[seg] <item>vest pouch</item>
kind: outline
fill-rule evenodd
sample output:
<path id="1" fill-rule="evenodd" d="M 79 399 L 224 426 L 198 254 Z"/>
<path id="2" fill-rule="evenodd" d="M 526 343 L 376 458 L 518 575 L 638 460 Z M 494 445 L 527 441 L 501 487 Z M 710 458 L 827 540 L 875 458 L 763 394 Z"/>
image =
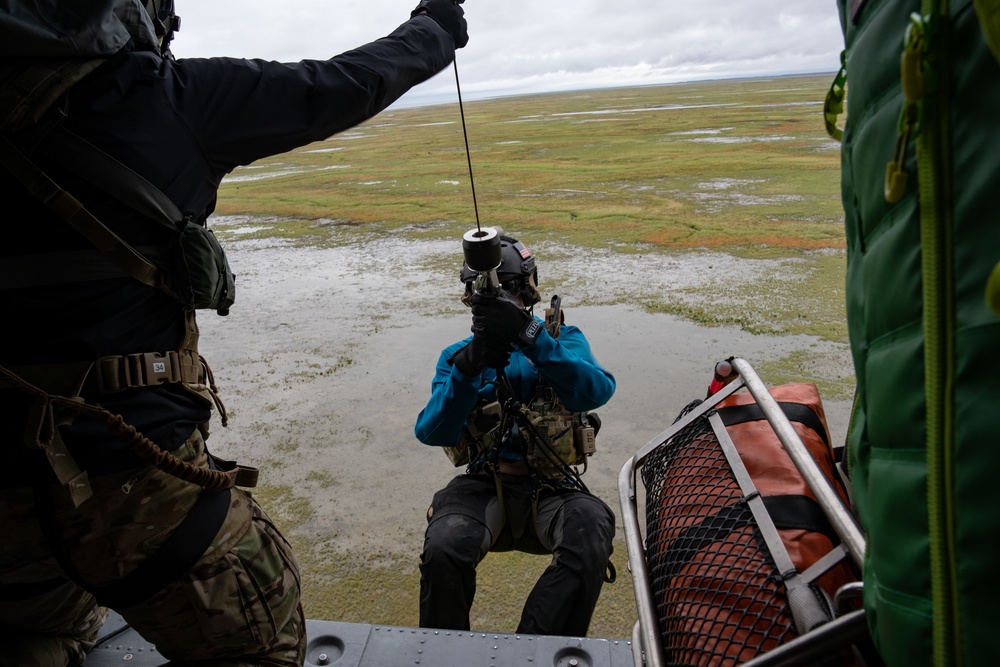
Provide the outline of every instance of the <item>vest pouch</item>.
<path id="1" fill-rule="evenodd" d="M 222 316 L 227 315 L 235 299 L 235 275 L 231 270 L 223 248 L 212 231 L 196 223 L 186 222 L 180 231 L 179 238 L 171 257 L 170 274 L 173 286 L 183 303 L 192 309 L 212 309 Z"/>
<path id="2" fill-rule="evenodd" d="M 464 466 L 477 458 L 482 451 L 492 448 L 501 416 L 500 404 L 495 401 L 487 403 L 481 399 L 479 404 L 475 410 L 470 414 L 457 446 L 451 447 L 443 447 L 444 452 L 455 467 Z"/>
<path id="3" fill-rule="evenodd" d="M 528 413 L 528 418 L 534 430 L 529 432 L 521 431 L 528 436 L 527 457 L 529 464 L 538 469 L 560 468 L 562 464 L 573 465 L 582 462 L 583 458 L 576 446 L 574 430 L 577 425 L 570 413 L 560 410 L 549 412 L 543 407 Z M 545 440 L 540 442 L 536 434 Z"/>

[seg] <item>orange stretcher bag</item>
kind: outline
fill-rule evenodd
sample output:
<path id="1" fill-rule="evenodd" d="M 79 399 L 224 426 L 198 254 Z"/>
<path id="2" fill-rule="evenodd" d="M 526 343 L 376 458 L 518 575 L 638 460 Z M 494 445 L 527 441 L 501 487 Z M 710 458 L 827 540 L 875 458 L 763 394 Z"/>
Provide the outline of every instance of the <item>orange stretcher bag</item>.
<path id="1" fill-rule="evenodd" d="M 833 600 L 839 588 L 859 578 L 810 488 L 749 393 L 732 394 L 651 452 L 641 472 L 646 489 L 646 558 L 664 652 L 670 665 L 734 665 L 752 659 L 834 618 Z M 771 388 L 771 393 L 845 504 L 848 496 L 835 471 L 834 455 L 820 398 L 813 384 L 789 384 Z M 837 664 L 855 663 L 853 655 L 832 656 Z M 698 400 L 685 408 L 678 420 L 699 405 Z"/>

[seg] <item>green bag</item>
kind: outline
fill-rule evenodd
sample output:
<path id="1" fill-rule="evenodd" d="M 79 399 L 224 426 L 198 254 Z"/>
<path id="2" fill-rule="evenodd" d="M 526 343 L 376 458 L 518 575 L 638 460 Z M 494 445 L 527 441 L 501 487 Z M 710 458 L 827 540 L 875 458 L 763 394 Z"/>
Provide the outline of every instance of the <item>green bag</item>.
<path id="1" fill-rule="evenodd" d="M 848 461 L 858 516 L 866 532 L 867 550 L 863 580 L 868 621 L 875 644 L 888 666 L 983 665 L 996 663 L 995 610 L 1000 594 L 1000 577 L 994 545 L 1000 526 L 994 493 L 1000 462 L 996 420 L 1000 371 L 1000 316 L 987 304 L 990 276 L 1000 259 L 1000 212 L 995 195 L 1000 179 L 1000 65 L 990 49 L 972 0 L 838 0 L 846 47 L 847 117 L 843 130 L 842 188 L 847 244 L 847 316 L 859 392 L 848 438 Z"/>

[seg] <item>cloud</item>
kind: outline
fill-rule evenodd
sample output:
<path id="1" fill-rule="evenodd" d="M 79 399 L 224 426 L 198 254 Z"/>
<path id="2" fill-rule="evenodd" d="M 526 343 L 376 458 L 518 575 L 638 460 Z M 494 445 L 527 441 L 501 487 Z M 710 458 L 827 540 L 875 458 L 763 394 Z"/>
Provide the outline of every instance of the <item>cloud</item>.
<path id="1" fill-rule="evenodd" d="M 843 41 L 835 2 L 788 2 L 784 0 L 703 0 L 693 3 L 623 0 L 612 3 L 593 0 L 508 0 L 504 3 L 469 0 L 463 5 L 469 25 L 470 43 L 457 57 L 463 92 L 471 97 L 582 88 L 836 70 Z M 207 2 L 188 1 L 177 7 L 183 21 L 173 48 L 178 57 L 219 55 L 264 58 L 288 62 L 309 58 L 326 58 L 382 36 L 407 19 L 415 2 L 396 0 L 298 0 L 282 3 L 253 0 L 214 0 Z M 428 100 L 454 93 L 454 75 L 448 71 L 413 90 L 407 97 Z"/>

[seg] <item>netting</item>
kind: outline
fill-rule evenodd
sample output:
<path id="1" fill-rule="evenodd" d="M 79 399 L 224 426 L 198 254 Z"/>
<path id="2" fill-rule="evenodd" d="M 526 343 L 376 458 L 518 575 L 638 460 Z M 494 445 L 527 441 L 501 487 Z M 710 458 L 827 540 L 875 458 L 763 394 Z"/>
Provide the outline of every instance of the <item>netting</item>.
<path id="1" fill-rule="evenodd" d="M 783 585 L 761 537 L 751 513 L 706 417 L 701 417 L 656 449 L 646 460 L 641 472 L 646 491 L 646 552 L 652 592 L 667 664 L 674 666 L 735 665 L 766 652 L 796 636 Z M 698 405 L 696 401 L 683 410 L 682 416 Z"/>

